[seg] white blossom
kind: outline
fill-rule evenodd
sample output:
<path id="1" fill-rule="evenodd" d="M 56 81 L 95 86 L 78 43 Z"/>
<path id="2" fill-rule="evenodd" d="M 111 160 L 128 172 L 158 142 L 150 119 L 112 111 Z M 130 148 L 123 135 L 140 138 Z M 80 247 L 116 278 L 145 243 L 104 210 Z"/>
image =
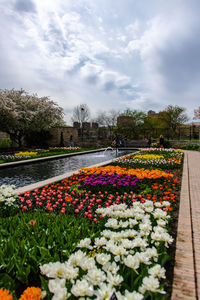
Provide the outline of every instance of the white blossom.
<path id="1" fill-rule="evenodd" d="M 104 272 L 96 268 L 94 268 L 89 270 L 88 271 L 88 272 L 86 276 L 86 279 L 93 285 L 98 285 L 106 280 L 106 277 Z"/>
<path id="2" fill-rule="evenodd" d="M 111 255 L 109 254 L 99 253 L 101 254 L 96 254 L 95 257 L 98 263 L 102 265 L 104 265 L 108 263 L 111 259 Z"/>
<path id="3" fill-rule="evenodd" d="M 93 296 L 94 292 L 93 286 L 90 284 L 89 284 L 87 280 L 83 279 L 84 280 L 77 280 L 75 284 L 72 287 L 71 292 L 74 296 L 78 297 Z"/>
<path id="4" fill-rule="evenodd" d="M 148 272 L 149 274 L 155 277 L 158 277 L 159 279 L 161 278 L 165 279 L 166 278 L 165 273 L 165 269 L 158 264 L 156 264 L 156 265 L 149 269 Z"/>
<path id="5" fill-rule="evenodd" d="M 152 276 L 148 277 L 144 277 L 142 282 L 142 286 L 140 287 L 139 288 L 139 292 L 143 294 L 147 291 L 154 292 L 154 293 L 158 292 L 163 294 L 165 293 L 164 291 L 159 289 L 159 280 L 156 278 Z"/>
<path id="6" fill-rule="evenodd" d="M 91 244 L 91 239 L 90 238 L 86 238 L 82 240 L 81 240 L 77 246 L 79 248 L 85 248 L 92 249 Z"/>

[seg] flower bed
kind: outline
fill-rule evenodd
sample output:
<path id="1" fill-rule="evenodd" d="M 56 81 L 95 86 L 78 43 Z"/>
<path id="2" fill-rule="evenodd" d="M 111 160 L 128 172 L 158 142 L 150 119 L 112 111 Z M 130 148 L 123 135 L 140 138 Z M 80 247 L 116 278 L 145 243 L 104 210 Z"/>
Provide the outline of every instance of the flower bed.
<path id="1" fill-rule="evenodd" d="M 149 148 L 150 149 L 142 149 L 139 154 L 135 154 L 127 155 L 123 157 L 118 159 L 114 164 L 128 168 L 143 168 L 172 169 L 176 169 L 181 167 L 182 166 L 183 158 L 183 151 L 181 150 L 163 149 L 165 150 L 157 149 L 158 148 L 153 149 Z"/>
<path id="2" fill-rule="evenodd" d="M 20 212 L 20 216 L 12 216 L 2 219 L 1 227 L 3 239 L 1 246 L 3 257 L 7 258 L 2 268 L 5 275 L 3 287 L 9 289 L 13 294 L 16 289 L 18 298 L 26 288 L 34 284 L 47 292 L 46 299 L 109 299 L 112 295 L 120 299 L 145 299 L 149 297 L 153 299 L 166 299 L 170 293 L 165 294 L 165 287 L 166 283 L 165 266 L 166 262 L 170 257 L 167 249 L 173 240 L 170 234 L 170 224 L 173 217 L 173 212 L 177 207 L 179 198 L 181 170 L 178 164 L 172 169 L 154 169 L 113 166 L 81 169 L 79 173 L 57 183 L 53 183 L 19 196 L 15 202 Z M 167 151 L 155 150 L 141 153 L 141 155 L 157 155 L 171 158 L 180 156 L 182 164 L 182 154 L 171 149 Z M 16 255 L 12 259 L 10 255 L 6 256 L 6 249 L 15 241 L 13 249 L 21 247 L 17 252 L 25 256 L 24 260 Z M 9 281 L 6 276 L 8 276 L 13 288 L 4 283 Z M 12 231 L 10 227 L 13 222 L 16 226 Z M 16 241 L 21 240 L 25 241 L 21 244 Z M 10 232 L 9 239 L 5 232 Z M 39 276 L 39 269 L 41 273 L 46 276 Z M 12 261 L 12 269 L 8 261 Z M 20 274 L 21 278 L 15 275 Z"/>
<path id="3" fill-rule="evenodd" d="M 54 147 L 56 148 L 51 148 L 48 150 L 40 149 L 36 149 L 33 151 L 25 151 L 17 152 L 14 154 L 0 154 L 0 164 L 3 163 L 18 161 L 23 160 L 39 158 L 57 155 L 68 154 L 84 151 L 94 150 L 97 148 L 88 148 L 70 147 Z"/>
<path id="4" fill-rule="evenodd" d="M 134 202 L 130 209 L 125 204 L 117 205 L 113 205 L 108 208 L 98 209 L 96 212 L 104 217 L 105 224 L 105 228 L 101 233 L 100 237 L 92 240 L 88 238 L 81 240 L 77 247 L 85 250 L 78 250 L 72 254 L 66 262 L 62 263 L 57 262 L 40 266 L 41 273 L 49 278 L 48 285 L 48 292 L 54 295 L 55 299 L 61 299 L 65 296 L 66 298 L 75 297 L 88 297 L 91 299 L 109 299 L 115 292 L 118 299 L 142 299 L 152 294 L 154 298 L 161 299 L 164 293 L 162 279 L 165 279 L 165 270 L 163 266 L 167 257 L 166 248 L 173 240 L 167 232 L 166 226 L 170 217 L 164 209 L 169 203 L 163 203 L 161 208 L 157 208 L 152 201 L 147 200 L 142 203 Z"/>

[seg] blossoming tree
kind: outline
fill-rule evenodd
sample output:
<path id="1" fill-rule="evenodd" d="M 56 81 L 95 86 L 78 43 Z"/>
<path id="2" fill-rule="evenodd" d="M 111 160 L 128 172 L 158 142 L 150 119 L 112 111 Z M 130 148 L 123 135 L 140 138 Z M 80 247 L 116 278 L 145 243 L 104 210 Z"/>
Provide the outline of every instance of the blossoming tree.
<path id="1" fill-rule="evenodd" d="M 200 119 L 200 107 L 198 107 L 198 108 L 194 110 L 194 118 L 192 119 Z"/>
<path id="2" fill-rule="evenodd" d="M 30 95 L 24 90 L 13 90 L 0 90 L 0 126 L 1 130 L 8 133 L 13 141 L 15 141 L 20 147 L 22 143 L 22 139 L 28 132 L 33 131 L 39 132 L 42 130 L 46 130 L 48 129 L 57 122 L 63 120 L 63 109 L 54 102 L 47 97 L 38 97 L 37 94 Z"/>

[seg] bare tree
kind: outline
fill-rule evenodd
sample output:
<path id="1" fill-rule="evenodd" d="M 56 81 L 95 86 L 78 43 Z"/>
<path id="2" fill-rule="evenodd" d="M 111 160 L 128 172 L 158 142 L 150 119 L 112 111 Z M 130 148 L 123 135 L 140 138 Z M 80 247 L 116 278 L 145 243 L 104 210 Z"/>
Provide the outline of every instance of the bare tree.
<path id="1" fill-rule="evenodd" d="M 73 115 L 71 119 L 73 123 L 74 122 L 79 122 L 81 125 L 82 127 L 82 123 L 88 121 L 90 118 L 90 111 L 88 106 L 86 105 L 88 104 L 79 104 L 81 105 L 76 106 L 73 111 Z"/>
<path id="2" fill-rule="evenodd" d="M 97 118 L 96 116 L 95 121 L 99 123 L 99 125 L 111 127 L 113 127 L 117 125 L 117 117 L 119 116 L 120 112 L 115 110 L 111 110 L 109 111 L 99 111 L 97 114 Z"/>
<path id="3" fill-rule="evenodd" d="M 104 126 L 108 127 L 110 135 L 111 137 L 114 128 L 117 124 L 117 118 L 120 114 L 120 111 L 117 111 L 113 109 L 112 110 L 106 111 L 99 111 L 97 114 L 97 118 L 96 116 L 95 120 L 100 126 Z"/>

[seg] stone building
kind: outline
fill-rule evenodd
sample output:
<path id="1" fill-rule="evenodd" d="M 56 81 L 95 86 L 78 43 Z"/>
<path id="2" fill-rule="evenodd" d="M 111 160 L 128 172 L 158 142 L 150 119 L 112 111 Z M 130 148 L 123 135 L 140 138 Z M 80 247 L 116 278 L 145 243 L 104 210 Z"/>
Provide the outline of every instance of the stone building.
<path id="1" fill-rule="evenodd" d="M 150 110 L 147 112 L 147 115 L 150 117 L 157 118 L 159 115 L 159 113 L 154 112 L 156 111 Z"/>
<path id="2" fill-rule="evenodd" d="M 62 146 L 63 147 L 67 147 L 69 146 L 70 136 L 72 136 L 75 146 L 77 146 L 78 140 L 78 132 L 77 128 L 71 127 L 56 127 L 50 129 L 51 138 L 48 141 L 49 146 L 54 147 Z"/>

